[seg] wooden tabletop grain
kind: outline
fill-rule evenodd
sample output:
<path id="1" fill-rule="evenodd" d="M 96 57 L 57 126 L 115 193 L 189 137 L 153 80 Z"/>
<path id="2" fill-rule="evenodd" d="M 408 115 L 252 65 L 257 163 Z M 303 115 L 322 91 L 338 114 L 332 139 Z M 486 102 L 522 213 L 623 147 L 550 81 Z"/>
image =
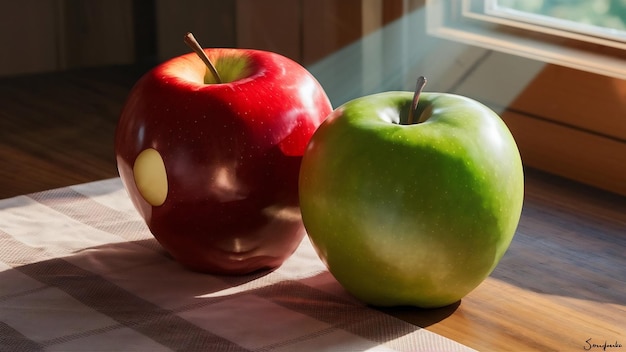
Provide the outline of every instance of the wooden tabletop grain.
<path id="1" fill-rule="evenodd" d="M 424 310 L 402 307 L 383 310 L 393 315 L 482 351 L 626 351 L 626 198 L 611 194 L 533 170 L 526 170 L 526 193 L 522 218 L 511 246 L 499 265 L 489 278 L 460 302 L 448 307 L 432 310 Z M 131 86 L 148 67 L 142 66 L 121 66 L 67 72 L 5 78 L 0 80 L 0 198 L 117 176 L 113 148 L 113 136 L 120 109 Z"/>

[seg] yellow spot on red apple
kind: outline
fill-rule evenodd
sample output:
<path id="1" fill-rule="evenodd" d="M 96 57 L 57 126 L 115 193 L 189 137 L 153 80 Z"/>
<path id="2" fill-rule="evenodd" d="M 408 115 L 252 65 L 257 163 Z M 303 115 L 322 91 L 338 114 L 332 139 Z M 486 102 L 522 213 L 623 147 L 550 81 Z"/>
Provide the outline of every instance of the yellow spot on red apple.
<path id="1" fill-rule="evenodd" d="M 167 175 L 163 159 L 158 151 L 152 148 L 149 148 L 142 151 L 136 158 L 133 168 L 134 179 L 138 190 L 142 197 L 150 204 L 154 206 L 160 206 L 165 202 L 168 191 Z"/>

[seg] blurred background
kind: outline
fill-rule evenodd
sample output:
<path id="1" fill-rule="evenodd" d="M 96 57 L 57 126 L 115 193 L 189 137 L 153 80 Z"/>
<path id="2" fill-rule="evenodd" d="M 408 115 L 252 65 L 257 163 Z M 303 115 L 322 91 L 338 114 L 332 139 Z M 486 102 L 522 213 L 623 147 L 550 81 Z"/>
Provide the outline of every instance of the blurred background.
<path id="1" fill-rule="evenodd" d="M 172 57 L 189 52 L 181 37 L 190 30 L 204 47 L 244 47 L 276 51 L 307 67 L 323 85 L 335 107 L 355 97 L 387 90 L 413 90 L 417 75 L 428 77 L 427 91 L 450 92 L 469 96 L 488 105 L 501 115 L 518 141 L 525 167 L 626 196 L 626 2 L 622 0 L 275 0 L 0 0 L 0 163 L 0 198 L 117 175 L 113 153 L 113 134 L 119 112 L 130 87 L 149 68 Z"/>

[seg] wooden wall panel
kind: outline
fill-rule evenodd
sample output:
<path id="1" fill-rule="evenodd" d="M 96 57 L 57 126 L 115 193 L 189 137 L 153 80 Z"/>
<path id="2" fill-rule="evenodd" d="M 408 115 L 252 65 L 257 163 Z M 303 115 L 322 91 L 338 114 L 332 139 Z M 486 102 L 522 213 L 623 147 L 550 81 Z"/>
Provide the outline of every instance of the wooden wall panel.
<path id="1" fill-rule="evenodd" d="M 362 12 L 363 0 L 301 0 L 302 5 L 303 37 L 302 60 L 303 64 L 308 65 L 312 64 L 361 38 L 363 34 L 362 21 Z"/>
<path id="2" fill-rule="evenodd" d="M 302 43 L 301 20 L 301 6 L 299 1 L 287 0 L 237 0 L 236 5 L 236 35 L 238 47 L 252 48 L 271 51 L 281 54 L 298 62 L 302 61 L 302 53 L 301 49 Z"/>
<path id="3" fill-rule="evenodd" d="M 580 130 L 542 120 L 512 111 L 506 111 L 501 115 L 509 127 L 517 142 L 525 166 L 542 170 L 577 181 L 626 196 L 626 142 L 606 138 Z"/>
<path id="4" fill-rule="evenodd" d="M 0 76 L 44 72 L 91 66 L 127 64 L 134 62 L 134 43 L 132 2 L 125 0 L 52 0 L 46 1 L 28 0 L 2 1 L 0 5 L 0 44 L 4 49 L 0 51 Z"/>
<path id="5" fill-rule="evenodd" d="M 57 0 L 44 1 L 34 0 L 21 0 L 19 1 L 3 1 L 0 5 L 0 44 L 2 48 L 0 52 L 0 75 L 12 75 L 55 70 L 59 65 L 59 29 L 57 23 L 57 18 L 61 2 Z"/>
<path id="6" fill-rule="evenodd" d="M 109 65 L 130 64 L 135 61 L 132 1 L 122 0 L 62 0 L 60 15 L 61 31 L 59 35 L 62 44 L 59 48 L 62 56 L 61 68 L 68 68 Z"/>
<path id="7" fill-rule="evenodd" d="M 575 127 L 626 141 L 626 80 L 604 76 L 555 65 L 546 65 L 507 108 L 521 111 L 527 114 L 537 116 Z"/>
<path id="8" fill-rule="evenodd" d="M 236 27 L 235 10 L 236 0 L 187 0 L 183 1 L 171 0 L 156 0 L 156 14 L 157 58 L 159 62 L 192 51 L 183 43 L 183 36 L 188 32 L 193 32 L 195 37 L 203 47 L 236 47 Z"/>

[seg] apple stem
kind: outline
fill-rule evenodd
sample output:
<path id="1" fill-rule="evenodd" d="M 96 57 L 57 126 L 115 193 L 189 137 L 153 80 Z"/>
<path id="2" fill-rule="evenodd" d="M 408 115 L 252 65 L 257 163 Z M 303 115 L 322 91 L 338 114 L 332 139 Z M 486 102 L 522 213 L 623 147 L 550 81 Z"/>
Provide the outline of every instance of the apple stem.
<path id="1" fill-rule="evenodd" d="M 424 76 L 420 76 L 417 80 L 416 86 L 412 102 L 411 108 L 408 115 L 407 124 L 413 124 L 415 112 L 417 110 L 418 100 L 419 102 L 419 97 L 423 89 L 427 82 L 426 78 Z"/>
<path id="2" fill-rule="evenodd" d="M 200 45 L 195 38 L 191 32 L 188 32 L 184 37 L 184 41 L 200 58 L 205 64 L 213 76 L 213 77 L 218 84 L 223 82 L 217 70 Z"/>

